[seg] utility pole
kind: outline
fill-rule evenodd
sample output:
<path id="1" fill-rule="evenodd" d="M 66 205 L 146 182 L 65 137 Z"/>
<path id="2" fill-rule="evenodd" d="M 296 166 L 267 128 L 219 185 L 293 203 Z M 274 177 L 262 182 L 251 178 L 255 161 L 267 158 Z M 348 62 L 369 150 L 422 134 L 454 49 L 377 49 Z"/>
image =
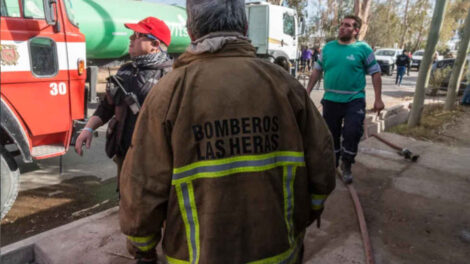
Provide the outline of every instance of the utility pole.
<path id="1" fill-rule="evenodd" d="M 447 0 L 436 0 L 430 29 L 427 41 L 424 55 L 421 63 L 417 82 L 415 92 L 413 103 L 410 115 L 408 121 L 408 127 L 411 128 L 419 125 L 423 108 L 425 91 L 425 87 L 428 85 L 431 66 L 437 43 L 439 39 L 439 34 L 441 30 L 444 18 L 443 19 L 447 5 Z"/>
<path id="2" fill-rule="evenodd" d="M 456 97 L 456 92 L 460 86 L 460 82 L 464 68 L 464 65 L 469 44 L 470 40 L 470 9 L 469 9 L 463 28 L 463 36 L 460 42 L 458 51 L 457 56 L 454 63 L 452 73 L 449 81 L 449 85 L 447 91 L 447 95 L 445 105 L 443 109 L 449 111 L 453 109 Z"/>

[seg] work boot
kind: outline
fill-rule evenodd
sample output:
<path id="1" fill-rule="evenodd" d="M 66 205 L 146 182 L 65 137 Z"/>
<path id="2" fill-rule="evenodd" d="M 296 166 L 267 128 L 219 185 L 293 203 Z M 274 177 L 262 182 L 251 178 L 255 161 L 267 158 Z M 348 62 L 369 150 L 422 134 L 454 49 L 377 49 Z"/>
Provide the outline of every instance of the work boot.
<path id="1" fill-rule="evenodd" d="M 353 180 L 353 178 L 351 168 L 351 163 L 347 161 L 342 161 L 341 166 L 342 173 L 343 175 L 343 179 L 344 183 L 349 184 L 351 184 Z"/>

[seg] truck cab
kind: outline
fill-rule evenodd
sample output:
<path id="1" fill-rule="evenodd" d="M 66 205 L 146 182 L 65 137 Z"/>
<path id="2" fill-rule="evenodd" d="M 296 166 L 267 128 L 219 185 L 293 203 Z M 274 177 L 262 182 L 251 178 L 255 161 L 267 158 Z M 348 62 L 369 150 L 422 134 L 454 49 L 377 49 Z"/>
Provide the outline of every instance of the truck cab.
<path id="1" fill-rule="evenodd" d="M 85 119 L 86 103 L 85 83 L 86 75 L 86 61 L 85 38 L 78 28 L 68 16 L 66 6 L 62 0 L 1 0 L 1 18 L 0 24 L 1 46 L 0 50 L 1 60 L 1 132 L 0 136 L 1 166 L 1 217 L 3 218 L 12 205 L 18 193 L 19 171 L 14 156 L 20 156 L 24 162 L 31 162 L 35 159 L 42 159 L 59 156 L 65 154 L 70 145 L 73 134 L 79 128 L 80 120 Z"/>
<path id="2" fill-rule="evenodd" d="M 287 7 L 269 4 L 270 3 L 257 1 L 253 2 L 246 1 L 246 10 L 248 22 L 248 37 L 250 38 L 258 56 L 268 58 L 273 61 L 279 57 L 283 57 L 289 61 L 291 65 L 291 74 L 295 74 L 299 51 L 298 47 L 299 25 L 297 14 L 295 10 Z"/>

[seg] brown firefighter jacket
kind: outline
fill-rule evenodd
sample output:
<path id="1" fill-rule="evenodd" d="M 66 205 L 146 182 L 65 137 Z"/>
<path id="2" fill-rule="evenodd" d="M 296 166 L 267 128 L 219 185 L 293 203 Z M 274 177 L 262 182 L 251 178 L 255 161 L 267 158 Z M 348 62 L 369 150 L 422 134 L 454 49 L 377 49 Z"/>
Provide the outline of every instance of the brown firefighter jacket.
<path id="1" fill-rule="evenodd" d="M 225 44 L 217 52 L 196 54 L 187 52 L 179 57 L 172 72 L 166 75 L 150 92 L 140 114 L 121 176 L 120 222 L 122 231 L 139 253 L 152 250 L 161 238 L 162 223 L 166 221 L 162 244 L 168 263 L 293 263 L 299 258 L 304 232 L 323 208 L 323 202 L 335 186 L 335 164 L 332 141 L 328 128 L 302 86 L 282 68 L 264 60 L 255 57 L 255 50 L 247 40 L 236 39 Z"/>

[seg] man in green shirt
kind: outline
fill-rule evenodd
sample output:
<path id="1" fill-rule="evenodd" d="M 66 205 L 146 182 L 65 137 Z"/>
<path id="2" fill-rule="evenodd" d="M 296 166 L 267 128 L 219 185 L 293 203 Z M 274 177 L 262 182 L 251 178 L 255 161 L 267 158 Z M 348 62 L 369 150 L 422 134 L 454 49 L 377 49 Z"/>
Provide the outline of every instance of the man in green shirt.
<path id="1" fill-rule="evenodd" d="M 324 87 L 325 91 L 322 102 L 323 108 L 323 116 L 333 136 L 335 148 L 337 167 L 341 156 L 341 167 L 345 183 L 352 183 L 352 178 L 351 166 L 354 162 L 360 139 L 363 134 L 363 124 L 365 116 L 365 98 L 366 74 L 371 75 L 375 94 L 374 110 L 378 112 L 384 108 L 384 104 L 381 98 L 381 70 L 376 60 L 372 49 L 367 43 L 356 40 L 362 24 L 361 18 L 349 14 L 342 20 L 339 30 L 338 39 L 330 42 L 325 45 L 319 58 L 315 65 L 307 89 L 309 94 L 324 71 Z"/>

